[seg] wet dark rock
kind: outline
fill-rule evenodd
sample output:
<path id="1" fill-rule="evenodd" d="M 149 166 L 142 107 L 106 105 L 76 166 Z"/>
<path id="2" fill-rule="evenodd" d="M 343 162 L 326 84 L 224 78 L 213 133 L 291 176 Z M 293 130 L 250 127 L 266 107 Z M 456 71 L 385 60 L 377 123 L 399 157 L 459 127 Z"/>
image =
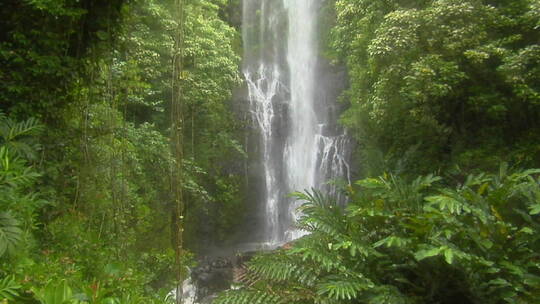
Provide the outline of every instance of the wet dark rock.
<path id="1" fill-rule="evenodd" d="M 241 267 L 255 254 L 253 253 L 247 253 L 245 254 L 237 254 L 226 257 L 220 257 L 206 258 L 199 262 L 199 266 L 192 269 L 191 275 L 191 279 L 197 290 L 196 303 L 203 304 L 210 304 L 219 292 L 229 289 L 234 281 L 234 273 L 236 268 Z"/>

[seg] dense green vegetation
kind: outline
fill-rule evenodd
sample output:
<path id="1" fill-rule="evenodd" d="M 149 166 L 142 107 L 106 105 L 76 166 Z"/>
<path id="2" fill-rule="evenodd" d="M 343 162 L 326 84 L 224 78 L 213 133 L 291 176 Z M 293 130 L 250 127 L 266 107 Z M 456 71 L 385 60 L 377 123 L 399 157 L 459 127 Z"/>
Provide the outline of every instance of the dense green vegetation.
<path id="1" fill-rule="evenodd" d="M 523 167 L 537 166 L 539 162 L 539 137 L 540 49 L 538 43 L 540 39 L 538 1 L 532 0 L 500 1 L 374 1 L 340 0 L 335 3 L 337 23 L 332 33 L 330 52 L 335 60 L 346 64 L 351 79 L 350 87 L 344 99 L 351 106 L 341 120 L 360 142 L 365 175 L 377 175 L 390 168 L 413 174 L 426 174 L 438 169 L 445 170 L 457 163 L 465 168 L 480 168 L 494 171 L 502 159 Z"/>
<path id="2" fill-rule="evenodd" d="M 504 164 L 499 173 L 491 175 L 479 174 L 465 177 L 458 175 L 444 179 L 431 175 L 419 177 L 410 183 L 394 175 L 361 180 L 350 190 L 351 202 L 344 211 L 331 199 L 318 194 L 297 194 L 299 198 L 307 202 L 303 207 L 304 216 L 299 226 L 312 233 L 293 244 L 293 248 L 259 256 L 250 261 L 248 277 L 249 288 L 225 293 L 218 302 L 223 304 L 262 303 L 449 303 L 536 303 L 540 292 L 540 263 L 538 253 L 540 247 L 538 214 L 540 214 L 540 170 L 509 172 Z"/>
<path id="3" fill-rule="evenodd" d="M 375 304 L 422 303 L 538 303 L 540 296 L 539 216 L 540 212 L 540 171 L 519 168 L 540 168 L 539 150 L 540 38 L 540 3 L 535 0 L 500 1 L 452 0 L 422 1 L 385 1 L 331 0 L 324 14 L 324 24 L 334 23 L 333 30 L 320 36 L 326 45 L 326 56 L 337 64 L 346 64 L 350 79 L 350 87 L 341 99 L 349 106 L 341 120 L 357 141 L 357 158 L 363 178 L 347 189 L 350 200 L 346 208 L 340 207 L 333 199 L 317 193 L 297 193 L 298 200 L 305 201 L 300 227 L 312 233 L 276 252 L 259 255 L 249 262 L 247 276 L 239 289 L 222 293 L 217 304 L 266 303 L 371 303 Z"/>
<path id="4" fill-rule="evenodd" d="M 0 241 L 0 303 L 169 303 L 168 294 L 175 284 L 175 239 L 182 228 L 185 246 L 178 252 L 183 266 L 193 265 L 193 256 L 210 244 L 231 242 L 244 214 L 248 190 L 240 169 L 246 155 L 240 142 L 244 125 L 232 114 L 232 92 L 239 85 L 240 39 L 238 24 L 240 0 L 185 0 L 181 19 L 176 13 L 178 0 L 7 0 L 0 11 Z M 346 66 L 351 84 L 341 99 L 347 108 L 340 121 L 357 141 L 356 154 L 361 179 L 344 190 L 350 201 L 347 207 L 338 206 L 333 199 L 316 192 L 295 194 L 305 202 L 300 227 L 312 233 L 282 249 L 257 256 L 249 264 L 245 285 L 222 294 L 217 304 L 282 303 L 412 303 L 462 303 L 466 304 L 537 303 L 540 295 L 540 169 L 540 150 L 540 2 L 536 0 L 457 0 L 411 1 L 334 0 L 325 2 L 322 39 L 325 54 L 334 64 Z M 184 211 L 180 227 L 173 188 L 175 177 L 182 181 Z M 182 161 L 171 150 L 171 136 L 182 134 Z M 182 176 L 170 173 L 176 165 Z M 180 120 L 180 130 L 170 127 Z"/>
<path id="5" fill-rule="evenodd" d="M 0 114 L 0 302 L 59 304 L 64 303 L 162 303 L 174 284 L 174 204 L 171 195 L 170 169 L 175 160 L 169 145 L 173 46 L 178 24 L 174 15 L 175 1 L 68 1 L 30 0 L 3 3 L 0 18 Z M 223 242 L 239 222 L 230 220 L 242 216 L 242 179 L 231 175 L 235 161 L 240 162 L 244 153 L 236 138 L 240 136 L 240 123 L 233 119 L 230 104 L 232 89 L 239 84 L 238 32 L 227 21 L 232 1 L 190 1 L 184 7 L 184 44 L 181 76 L 184 136 L 183 189 L 189 216 L 185 220 L 185 249 L 181 253 L 183 266 L 192 263 L 190 250 L 196 252 L 205 242 Z M 214 238 L 203 235 L 207 230 L 213 231 Z"/>

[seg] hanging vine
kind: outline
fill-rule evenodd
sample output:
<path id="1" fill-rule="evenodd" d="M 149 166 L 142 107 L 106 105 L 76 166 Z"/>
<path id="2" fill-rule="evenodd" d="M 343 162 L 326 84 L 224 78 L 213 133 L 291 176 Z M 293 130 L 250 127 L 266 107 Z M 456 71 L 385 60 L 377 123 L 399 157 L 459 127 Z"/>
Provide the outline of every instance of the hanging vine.
<path id="1" fill-rule="evenodd" d="M 172 51 L 172 70 L 173 68 L 171 87 L 172 87 L 171 108 L 171 147 L 174 160 L 171 166 L 170 178 L 171 184 L 171 190 L 175 207 L 173 217 L 175 256 L 176 283 L 177 288 L 176 293 L 176 304 L 182 303 L 182 292 L 181 287 L 183 279 L 183 275 L 181 262 L 183 253 L 183 230 L 185 205 L 182 186 L 183 180 L 182 164 L 183 160 L 183 108 L 181 79 L 183 67 L 182 60 L 183 60 L 184 38 L 183 32 L 184 18 L 184 0 L 175 0 L 174 12 L 177 22 L 177 26 L 174 39 L 174 47 Z"/>

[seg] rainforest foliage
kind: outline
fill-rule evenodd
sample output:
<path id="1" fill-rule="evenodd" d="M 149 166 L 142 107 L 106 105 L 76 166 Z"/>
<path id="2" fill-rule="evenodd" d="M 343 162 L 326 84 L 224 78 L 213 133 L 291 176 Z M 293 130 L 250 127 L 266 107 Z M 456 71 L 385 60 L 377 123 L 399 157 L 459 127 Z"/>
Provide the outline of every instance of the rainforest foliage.
<path id="1" fill-rule="evenodd" d="M 186 212 L 182 266 L 192 265 L 194 255 L 212 245 L 231 243 L 250 203 L 244 173 L 244 122 L 234 115 L 232 91 L 240 86 L 240 0 L 184 0 L 183 18 L 177 19 L 174 0 L 5 0 L 0 8 L 0 251 L 0 303 L 169 303 L 168 294 L 175 284 L 174 251 L 176 232 L 175 203 L 171 188 L 171 167 L 180 166 Z M 341 98 L 346 109 L 340 121 L 356 141 L 357 182 L 343 189 L 350 201 L 344 206 L 316 191 L 294 194 L 304 202 L 300 227 L 311 233 L 277 251 L 258 255 L 249 262 L 243 282 L 217 299 L 218 304 L 286 303 L 463 304 L 536 303 L 540 297 L 540 169 L 540 152 L 540 2 L 536 0 L 450 0 L 418 1 L 324 0 L 321 45 L 328 60 L 347 69 L 350 85 Z M 183 161 L 179 164 L 171 151 L 171 123 L 179 117 L 171 117 L 172 91 L 180 83 Z M 175 46 L 182 45 L 181 73 L 174 75 Z"/>
<path id="2" fill-rule="evenodd" d="M 0 12 L 0 227 L 0 302 L 59 304 L 64 303 L 162 303 L 174 284 L 173 224 L 170 169 L 174 161 L 169 144 L 173 46 L 177 21 L 173 16 L 175 1 L 10 0 L 3 2 Z M 196 252 L 208 242 L 226 242 L 242 215 L 243 179 L 234 175 L 236 163 L 242 163 L 244 152 L 239 142 L 241 122 L 233 118 L 230 102 L 232 89 L 239 84 L 239 34 L 228 14 L 236 3 L 220 0 L 187 1 L 184 10 L 184 55 L 181 74 L 184 136 L 183 189 L 189 210 L 184 233 L 187 246 L 182 254 L 184 266 L 192 262 L 190 251 Z"/>
<path id="3" fill-rule="evenodd" d="M 539 3 L 535 0 L 457 1 L 449 0 L 427 1 L 377 1 L 339 0 L 335 2 L 336 24 L 331 33 L 330 57 L 347 66 L 350 77 L 350 88 L 343 98 L 350 106 L 341 120 L 359 141 L 367 175 L 380 174 L 389 167 L 402 172 L 426 174 L 438 169 L 447 169 L 457 163 L 464 167 L 495 170 L 502 159 L 524 167 L 537 166 L 539 162 L 540 82 L 540 22 Z"/>
<path id="4" fill-rule="evenodd" d="M 390 304 L 437 303 L 536 303 L 540 292 L 540 262 L 538 258 L 540 223 L 538 219 L 540 212 L 540 170 L 510 172 L 505 164 L 497 174 L 483 174 L 463 176 L 459 171 L 445 179 L 431 175 L 419 177 L 410 183 L 394 175 L 359 180 L 349 191 L 351 203 L 344 209 L 333 200 L 318 193 L 297 194 L 298 198 L 307 202 L 301 207 L 304 214 L 299 226 L 312 233 L 296 242 L 292 248 L 258 256 L 248 263 L 249 272 L 244 280 L 249 287 L 224 293 L 217 303 L 224 304 L 270 303 L 386 303 Z"/>
<path id="5" fill-rule="evenodd" d="M 311 233 L 275 252 L 259 255 L 247 263 L 247 274 L 237 289 L 222 293 L 217 304 L 276 303 L 345 303 L 402 304 L 462 303 L 466 304 L 537 303 L 540 296 L 540 170 L 522 168 L 540 168 L 540 134 L 540 3 L 536 0 L 491 1 L 487 0 L 385 1 L 339 0 L 326 2 L 328 6 L 324 11 L 324 24 L 333 24 L 333 28 L 320 36 L 327 58 L 337 64 L 346 65 L 351 84 L 341 99 L 348 106 L 340 121 L 357 140 L 357 161 L 362 179 L 345 189 L 349 199 L 346 208 L 316 191 L 295 194 L 303 203 L 299 227 Z"/>

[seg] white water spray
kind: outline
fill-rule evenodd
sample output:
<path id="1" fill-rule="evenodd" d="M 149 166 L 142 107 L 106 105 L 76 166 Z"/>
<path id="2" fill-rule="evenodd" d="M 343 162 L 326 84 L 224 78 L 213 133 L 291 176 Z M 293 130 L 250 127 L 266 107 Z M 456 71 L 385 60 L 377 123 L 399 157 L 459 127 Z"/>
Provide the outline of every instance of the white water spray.
<path id="1" fill-rule="evenodd" d="M 348 137 L 338 132 L 328 132 L 336 123 L 328 121 L 327 102 L 317 95 L 319 66 L 317 31 L 318 14 L 322 0 L 244 0 L 243 38 L 244 42 L 244 73 L 248 89 L 248 96 L 253 119 L 259 131 L 262 167 L 264 179 L 265 242 L 272 245 L 280 244 L 299 237 L 304 233 L 294 228 L 294 222 L 298 219 L 297 208 L 299 203 L 293 203 L 286 197 L 289 192 L 324 188 L 323 183 L 332 178 L 349 178 L 349 168 L 347 163 Z"/>

